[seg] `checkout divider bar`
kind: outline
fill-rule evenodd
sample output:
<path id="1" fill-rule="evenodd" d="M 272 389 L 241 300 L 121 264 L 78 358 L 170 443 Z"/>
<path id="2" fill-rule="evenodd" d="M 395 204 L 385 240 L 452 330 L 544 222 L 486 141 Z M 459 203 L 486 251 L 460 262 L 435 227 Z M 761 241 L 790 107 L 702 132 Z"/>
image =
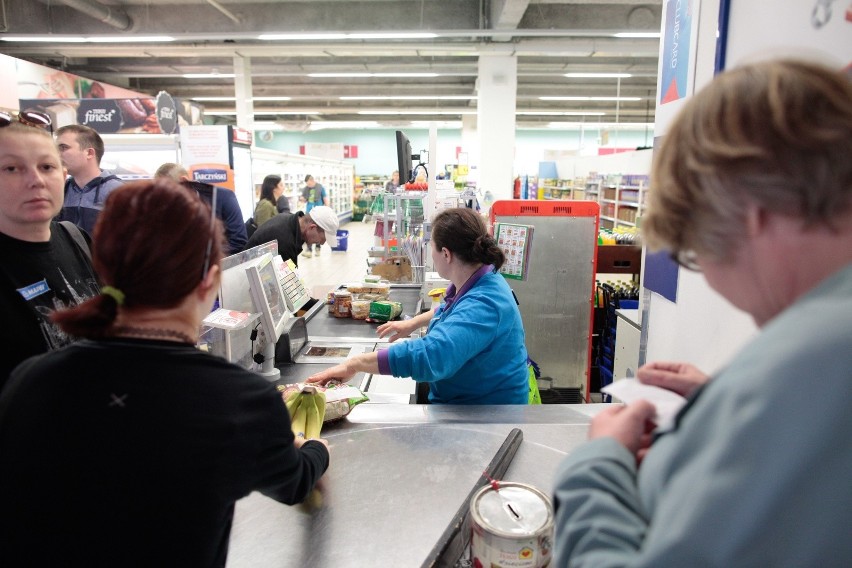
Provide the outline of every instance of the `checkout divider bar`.
<path id="1" fill-rule="evenodd" d="M 493 480 L 500 480 L 506 472 L 523 440 L 523 432 L 517 428 L 513 428 L 458 510 L 440 538 L 420 568 L 454 568 L 465 552 L 470 542 L 470 528 L 468 520 L 471 499 L 482 487 L 488 484 Z"/>

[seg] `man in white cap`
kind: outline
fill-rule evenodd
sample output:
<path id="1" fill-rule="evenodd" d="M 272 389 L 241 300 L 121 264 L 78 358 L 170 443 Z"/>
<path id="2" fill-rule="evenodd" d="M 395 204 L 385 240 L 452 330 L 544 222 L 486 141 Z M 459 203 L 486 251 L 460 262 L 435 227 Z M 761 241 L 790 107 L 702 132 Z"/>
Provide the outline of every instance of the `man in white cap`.
<path id="1" fill-rule="evenodd" d="M 329 206 L 316 206 L 308 213 L 298 212 L 291 214 L 277 214 L 258 228 L 248 241 L 246 248 L 250 248 L 277 239 L 279 253 L 285 260 L 290 259 L 298 266 L 298 258 L 304 244 L 310 245 L 314 244 L 321 245 L 327 243 L 331 246 L 336 246 L 337 242 L 336 237 L 339 224 L 338 216 Z"/>

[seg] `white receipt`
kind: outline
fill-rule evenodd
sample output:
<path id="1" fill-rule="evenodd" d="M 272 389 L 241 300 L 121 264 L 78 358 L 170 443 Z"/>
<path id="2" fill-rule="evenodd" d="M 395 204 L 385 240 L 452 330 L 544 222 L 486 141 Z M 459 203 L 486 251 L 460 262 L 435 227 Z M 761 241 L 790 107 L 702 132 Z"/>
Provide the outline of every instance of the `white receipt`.
<path id="1" fill-rule="evenodd" d="M 646 385 L 633 378 L 625 378 L 614 382 L 602 388 L 601 392 L 618 399 L 628 405 L 637 400 L 645 400 L 651 403 L 656 409 L 656 421 L 659 431 L 667 431 L 673 427 L 675 417 L 686 401 L 684 397 L 671 391 L 650 385 Z"/>

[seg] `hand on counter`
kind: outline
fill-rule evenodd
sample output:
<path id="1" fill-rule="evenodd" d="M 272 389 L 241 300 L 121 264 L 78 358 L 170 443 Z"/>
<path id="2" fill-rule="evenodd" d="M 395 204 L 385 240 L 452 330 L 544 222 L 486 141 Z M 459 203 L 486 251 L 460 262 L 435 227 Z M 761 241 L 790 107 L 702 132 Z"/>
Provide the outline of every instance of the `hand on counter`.
<path id="1" fill-rule="evenodd" d="M 401 338 L 408 337 L 416 330 L 427 325 L 432 318 L 434 313 L 434 308 L 417 316 L 406 320 L 390 321 L 379 326 L 376 330 L 379 338 L 383 338 L 387 336 L 390 344 Z"/>
<path id="2" fill-rule="evenodd" d="M 640 463 L 651 442 L 651 433 L 656 425 L 652 421 L 656 412 L 655 407 L 650 403 L 644 400 L 638 400 L 628 405 L 616 405 L 603 410 L 593 418 L 589 431 L 589 440 L 604 437 L 610 437 L 614 438 L 636 457 L 637 463 Z"/>
<path id="3" fill-rule="evenodd" d="M 686 397 L 690 396 L 694 391 L 705 384 L 710 377 L 691 364 L 678 362 L 660 361 L 644 365 L 637 370 L 636 378 L 642 383 L 666 389 Z"/>
<path id="4" fill-rule="evenodd" d="M 341 382 L 347 382 L 358 372 L 370 373 L 374 374 L 379 372 L 377 355 L 375 351 L 369 353 L 365 353 L 349 358 L 345 362 L 315 374 L 307 378 L 305 382 L 309 384 L 318 384 L 323 387 L 333 380 L 337 380 Z"/>
<path id="5" fill-rule="evenodd" d="M 321 386 L 324 386 L 332 380 L 337 380 L 342 382 L 346 382 L 353 377 L 356 371 L 348 369 L 346 364 L 339 364 L 308 377 L 305 382 L 309 384 L 317 384 Z"/>

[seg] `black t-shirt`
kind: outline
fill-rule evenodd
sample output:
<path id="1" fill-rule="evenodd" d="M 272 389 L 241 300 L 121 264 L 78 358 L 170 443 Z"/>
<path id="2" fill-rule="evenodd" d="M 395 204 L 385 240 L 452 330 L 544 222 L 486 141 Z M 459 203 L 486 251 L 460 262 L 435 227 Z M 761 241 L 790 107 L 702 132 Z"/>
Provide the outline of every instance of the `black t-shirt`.
<path id="1" fill-rule="evenodd" d="M 225 566 L 235 501 L 256 490 L 282 503 L 293 504 L 304 500 L 328 466 L 328 450 L 319 442 L 307 442 L 300 450 L 294 447 L 288 412 L 276 387 L 259 376 L 186 344 L 136 339 L 115 339 L 99 341 L 80 340 L 67 348 L 30 359 L 13 371 L 0 402 L 0 566 Z"/>
<path id="2" fill-rule="evenodd" d="M 298 257 L 302 250 L 304 241 L 301 234 L 299 220 L 305 214 L 301 211 L 291 214 L 277 214 L 258 228 L 249 239 L 246 248 L 257 246 L 277 239 L 279 253 L 284 260 L 290 259 L 298 266 Z"/>
<path id="3" fill-rule="evenodd" d="M 99 293 L 99 287 L 89 259 L 62 227 L 52 222 L 50 241 L 37 243 L 22 241 L 0 233 L 0 311 L 3 315 L 3 324 L 0 328 L 0 343 L 3 353 L 0 357 L 0 388 L 4 384 L 11 370 L 19 363 L 28 357 L 65 346 L 74 340 L 49 321 L 49 314 L 54 310 L 76 305 Z"/>

